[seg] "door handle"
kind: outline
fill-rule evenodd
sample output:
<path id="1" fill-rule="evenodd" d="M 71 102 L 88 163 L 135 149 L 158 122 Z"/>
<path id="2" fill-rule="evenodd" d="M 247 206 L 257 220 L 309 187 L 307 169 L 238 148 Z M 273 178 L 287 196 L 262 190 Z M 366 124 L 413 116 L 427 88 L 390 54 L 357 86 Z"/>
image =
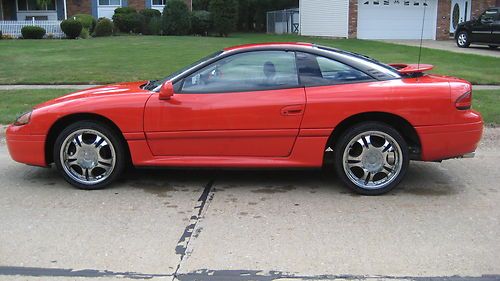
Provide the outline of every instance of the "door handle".
<path id="1" fill-rule="evenodd" d="M 281 109 L 281 115 L 287 116 L 300 115 L 303 113 L 304 107 L 303 105 L 289 105 L 291 106 L 286 106 Z"/>

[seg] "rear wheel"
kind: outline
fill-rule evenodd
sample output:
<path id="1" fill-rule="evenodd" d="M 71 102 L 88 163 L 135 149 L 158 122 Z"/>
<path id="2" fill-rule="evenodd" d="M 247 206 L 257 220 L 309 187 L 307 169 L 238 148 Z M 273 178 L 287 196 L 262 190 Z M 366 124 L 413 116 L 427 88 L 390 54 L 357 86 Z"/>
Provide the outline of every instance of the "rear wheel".
<path id="1" fill-rule="evenodd" d="M 124 148 L 122 143 L 114 130 L 103 124 L 92 121 L 80 121 L 69 126 L 60 133 L 56 140 L 53 157 L 56 166 L 67 182 L 78 188 L 89 190 L 105 188 L 108 185 L 121 174 L 124 168 L 125 158 Z"/>
<path id="2" fill-rule="evenodd" d="M 354 126 L 341 135 L 335 146 L 334 153 L 335 169 L 341 180 L 354 191 L 360 194 L 367 195 L 379 195 L 387 192 L 397 186 L 404 176 L 409 164 L 409 156 L 407 144 L 397 130 L 383 123 L 377 122 L 366 122 Z"/>
<path id="3" fill-rule="evenodd" d="M 462 48 L 466 48 L 470 46 L 470 41 L 468 33 L 465 31 L 460 31 L 458 34 L 456 41 L 458 47 Z"/>

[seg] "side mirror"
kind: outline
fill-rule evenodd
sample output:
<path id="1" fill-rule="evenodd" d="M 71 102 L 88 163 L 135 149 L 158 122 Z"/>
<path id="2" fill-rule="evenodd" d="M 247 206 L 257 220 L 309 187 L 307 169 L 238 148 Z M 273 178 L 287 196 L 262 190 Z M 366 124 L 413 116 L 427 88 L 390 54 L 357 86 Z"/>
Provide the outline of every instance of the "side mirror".
<path id="1" fill-rule="evenodd" d="M 174 89 L 173 85 L 171 81 L 166 81 L 162 86 L 160 89 L 159 94 L 159 99 L 162 100 L 169 100 L 174 94 Z"/>

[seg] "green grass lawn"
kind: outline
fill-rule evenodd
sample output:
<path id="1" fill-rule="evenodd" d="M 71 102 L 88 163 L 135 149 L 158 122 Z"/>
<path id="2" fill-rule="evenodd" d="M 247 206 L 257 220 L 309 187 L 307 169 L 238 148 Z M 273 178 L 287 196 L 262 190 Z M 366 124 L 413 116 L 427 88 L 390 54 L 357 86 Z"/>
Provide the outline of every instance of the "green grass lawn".
<path id="1" fill-rule="evenodd" d="M 12 123 L 18 115 L 28 110 L 33 106 L 44 101 L 75 91 L 76 90 L 59 89 L 55 90 L 49 89 L 45 89 L 41 90 L 0 90 L 0 124 L 5 124 Z M 481 112 L 486 123 L 500 125 L 500 90 L 482 90 L 473 92 L 473 108 Z"/>
<path id="2" fill-rule="evenodd" d="M 39 90 L 0 90 L 0 124 L 6 124 L 13 123 L 20 114 L 29 110 L 35 105 L 54 98 L 76 91 L 77 90 L 59 89 L 43 89 Z"/>
<path id="3" fill-rule="evenodd" d="M 52 84 L 79 83 L 88 84 L 161 78 L 178 69 L 204 56 L 228 46 L 257 42 L 284 41 L 307 41 L 340 48 L 368 55 L 384 62 L 396 62 L 417 63 L 418 48 L 373 41 L 350 39 L 329 39 L 297 36 L 293 35 L 273 35 L 245 33 L 247 34 L 235 34 L 227 38 L 186 36 L 121 36 L 83 40 L 0 40 L 0 84 Z M 434 73 L 456 76 L 466 79 L 476 84 L 500 84 L 500 58 L 455 53 L 423 48 L 421 62 L 435 65 Z"/>

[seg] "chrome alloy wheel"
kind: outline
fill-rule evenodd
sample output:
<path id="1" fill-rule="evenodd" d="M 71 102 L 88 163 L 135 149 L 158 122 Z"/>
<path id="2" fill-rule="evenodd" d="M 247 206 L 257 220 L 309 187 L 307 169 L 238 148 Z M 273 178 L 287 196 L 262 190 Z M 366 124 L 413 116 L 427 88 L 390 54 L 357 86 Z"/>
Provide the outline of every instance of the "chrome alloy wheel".
<path id="1" fill-rule="evenodd" d="M 380 131 L 368 131 L 359 134 L 350 140 L 343 153 L 343 168 L 345 173 L 351 182 L 362 188 L 371 190 L 384 188 L 392 182 L 398 176 L 401 171 L 403 163 L 403 156 L 402 151 L 398 143 L 389 135 Z"/>
<path id="2" fill-rule="evenodd" d="M 111 175 L 116 165 L 116 155 L 115 150 L 110 140 L 104 135 L 98 131 L 91 129 L 81 129 L 69 134 L 63 141 L 59 155 L 65 173 L 74 180 L 82 184 L 89 185 L 96 184 L 103 181 Z"/>
<path id="3" fill-rule="evenodd" d="M 467 41 L 467 37 L 466 33 L 463 33 L 459 34 L 459 35 L 457 40 L 459 45 L 462 46 L 466 45 Z"/>

